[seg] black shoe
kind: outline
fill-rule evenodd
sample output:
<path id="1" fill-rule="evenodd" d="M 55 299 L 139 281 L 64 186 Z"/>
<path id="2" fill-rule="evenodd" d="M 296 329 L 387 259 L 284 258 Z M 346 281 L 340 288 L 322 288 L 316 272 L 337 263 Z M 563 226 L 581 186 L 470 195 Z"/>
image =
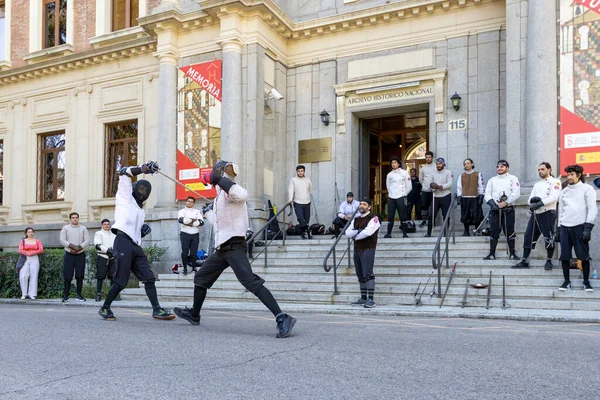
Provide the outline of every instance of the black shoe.
<path id="1" fill-rule="evenodd" d="M 485 257 L 484 256 L 483 260 L 495 260 L 496 258 L 495 254 L 494 253 L 490 253 Z"/>
<path id="2" fill-rule="evenodd" d="M 96 300 L 94 301 L 98 302 L 101 301 L 101 293 L 97 293 Z"/>
<path id="3" fill-rule="evenodd" d="M 469 231 L 467 230 L 465 230 L 462 235 L 464 237 L 469 237 L 471 236 Z"/>
<path id="4" fill-rule="evenodd" d="M 86 300 L 83 296 L 79 295 L 77 295 L 76 300 L 76 301 L 85 302 Z"/>
<path id="5" fill-rule="evenodd" d="M 61 302 L 63 303 L 67 303 L 69 302 L 69 298 L 62 298 Z"/>
<path id="6" fill-rule="evenodd" d="M 103 319 L 111 321 L 117 320 L 116 319 L 110 307 L 101 307 L 98 313 Z"/>
<path id="7" fill-rule="evenodd" d="M 365 303 L 363 307 L 366 308 L 372 308 L 376 307 L 376 305 L 373 299 L 368 299 Z"/>
<path id="8" fill-rule="evenodd" d="M 405 238 L 409 238 L 409 236 L 404 232 L 403 231 L 403 236 L 401 237 Z"/>
<path id="9" fill-rule="evenodd" d="M 428 233 L 423 236 L 425 237 L 431 237 L 431 235 L 432 234 Z"/>
<path id="10" fill-rule="evenodd" d="M 176 316 L 187 321 L 193 325 L 199 325 L 201 316 L 195 317 L 192 314 L 191 309 L 187 308 L 188 307 L 183 308 L 175 307 L 173 310 Z"/>
<path id="11" fill-rule="evenodd" d="M 392 238 L 391 234 L 387 234 L 383 237 L 386 238 Z"/>
<path id="12" fill-rule="evenodd" d="M 524 260 L 521 260 L 519 263 L 511 267 L 511 268 L 516 269 L 525 269 L 529 268 L 529 263 Z"/>
<path id="13" fill-rule="evenodd" d="M 551 261 L 552 260 L 547 260 L 544 266 L 544 269 L 547 271 L 552 271 L 553 267 L 553 265 Z"/>
<path id="14" fill-rule="evenodd" d="M 570 289 L 571 289 L 571 285 L 570 281 L 565 281 L 558 290 L 561 291 L 566 291 Z"/>
<path id="15" fill-rule="evenodd" d="M 515 260 L 519 259 L 519 258 L 516 253 L 514 253 L 514 252 L 509 255 L 509 260 Z"/>
<path id="16" fill-rule="evenodd" d="M 313 237 L 310 231 L 307 231 L 307 237 L 308 239 L 312 239 Z"/>
<path id="17" fill-rule="evenodd" d="M 333 234 L 335 233 L 335 229 L 333 227 L 329 227 L 328 229 L 329 233 Z"/>
<path id="18" fill-rule="evenodd" d="M 594 290 L 591 285 L 589 281 L 583 281 L 584 289 L 586 292 L 593 292 Z"/>
<path id="19" fill-rule="evenodd" d="M 353 306 L 357 306 L 361 307 L 364 306 L 367 300 L 361 299 L 363 298 L 357 298 L 359 299 L 354 302 L 353 302 L 349 304 Z"/>
<path id="20" fill-rule="evenodd" d="M 305 240 L 307 239 L 307 235 L 306 232 L 303 232 L 301 235 L 301 239 Z"/>
<path id="21" fill-rule="evenodd" d="M 195 267 L 194 266 L 191 270 L 191 272 L 195 274 L 197 272 L 197 268 Z"/>
<path id="22" fill-rule="evenodd" d="M 285 338 L 291 335 L 292 330 L 296 322 L 296 319 L 292 317 L 287 314 L 280 314 L 276 317 L 277 327 L 277 333 L 276 338 Z"/>
<path id="23" fill-rule="evenodd" d="M 152 317 L 156 319 L 165 320 L 171 320 L 175 318 L 175 315 L 169 312 L 162 307 L 156 310 L 153 310 Z"/>
<path id="24" fill-rule="evenodd" d="M 187 268 L 188 267 L 184 268 L 183 275 L 188 275 L 188 271 Z"/>
<path id="25" fill-rule="evenodd" d="M 418 226 L 423 227 L 427 225 L 427 224 L 426 220 L 422 220 L 421 224 Z"/>

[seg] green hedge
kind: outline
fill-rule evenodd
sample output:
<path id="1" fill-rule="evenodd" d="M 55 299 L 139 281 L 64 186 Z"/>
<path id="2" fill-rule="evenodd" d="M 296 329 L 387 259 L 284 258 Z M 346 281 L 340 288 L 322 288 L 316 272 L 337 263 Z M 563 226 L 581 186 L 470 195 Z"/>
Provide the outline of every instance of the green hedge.
<path id="1" fill-rule="evenodd" d="M 63 283 L 62 271 L 63 265 L 64 249 L 44 249 L 44 253 L 40 257 L 40 269 L 38 281 L 38 298 L 58 298 L 62 297 Z M 18 252 L 0 252 L 0 298 L 21 298 L 21 293 L 18 276 L 15 267 L 19 254 Z M 95 297 L 96 273 L 96 257 L 97 253 L 95 247 L 90 247 L 85 251 L 86 257 L 86 274 L 84 280 L 84 288 L 83 293 L 84 297 Z M 148 246 L 144 250 L 150 262 L 160 261 L 167 250 L 156 245 Z M 132 275 L 129 282 L 128 287 L 138 287 L 139 283 L 136 278 Z M 104 284 L 104 293 L 108 290 L 108 284 Z M 76 296 L 73 291 L 71 297 Z M 74 284 L 71 291 L 75 290 Z"/>

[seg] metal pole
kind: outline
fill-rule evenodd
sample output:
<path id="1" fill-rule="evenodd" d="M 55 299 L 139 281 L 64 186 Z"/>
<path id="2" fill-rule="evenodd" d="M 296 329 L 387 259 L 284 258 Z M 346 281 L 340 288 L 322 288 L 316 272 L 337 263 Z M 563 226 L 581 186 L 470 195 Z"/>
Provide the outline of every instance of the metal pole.
<path id="1" fill-rule="evenodd" d="M 167 175 L 160 170 L 158 170 L 157 173 L 163 176 L 181 186 L 200 197 L 208 201 L 212 201 L 212 200 L 202 195 L 196 191 L 190 188 L 190 187 Z"/>
<path id="2" fill-rule="evenodd" d="M 283 216 L 283 226 L 284 228 L 282 232 L 282 244 L 285 248 L 286 229 L 286 214 L 284 211 Z"/>
<path id="3" fill-rule="evenodd" d="M 267 229 L 266 229 L 262 232 L 264 232 L 264 244 L 265 248 L 264 251 L 265 255 L 264 260 L 264 267 L 267 268 L 268 250 L 268 243 L 267 239 L 268 239 L 267 233 Z"/>
<path id="4" fill-rule="evenodd" d="M 348 238 L 348 268 L 351 268 L 350 251 L 351 241 L 349 237 Z"/>

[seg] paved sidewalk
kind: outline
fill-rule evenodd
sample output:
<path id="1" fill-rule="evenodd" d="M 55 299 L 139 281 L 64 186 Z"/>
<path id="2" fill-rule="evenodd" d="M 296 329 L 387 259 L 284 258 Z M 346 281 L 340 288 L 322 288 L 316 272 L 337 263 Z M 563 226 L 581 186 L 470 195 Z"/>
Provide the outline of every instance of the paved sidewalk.
<path id="1" fill-rule="evenodd" d="M 463 318 L 482 319 L 495 319 L 529 321 L 581 322 L 594 323 L 600 323 L 600 311 L 549 310 L 545 309 L 524 309 L 508 308 L 504 310 L 497 308 L 488 309 L 476 307 L 468 308 L 452 307 L 422 306 L 418 307 L 385 305 L 370 309 L 345 305 L 315 304 L 280 303 L 282 310 L 289 313 L 345 314 L 352 315 L 412 316 L 429 317 Z M 202 309 L 226 311 L 264 311 L 265 307 L 259 302 L 222 302 L 206 300 Z M 9 299 L 0 299 L 0 304 L 17 304 L 62 305 L 60 299 L 41 299 L 31 300 Z M 113 303 L 113 308 L 150 308 L 150 303 L 146 301 L 119 301 Z M 71 307 L 99 307 L 103 302 L 96 302 L 92 299 L 85 302 L 78 302 L 72 299 L 64 306 Z M 191 306 L 191 304 L 172 302 L 161 302 L 161 307 L 172 308 L 176 306 Z"/>

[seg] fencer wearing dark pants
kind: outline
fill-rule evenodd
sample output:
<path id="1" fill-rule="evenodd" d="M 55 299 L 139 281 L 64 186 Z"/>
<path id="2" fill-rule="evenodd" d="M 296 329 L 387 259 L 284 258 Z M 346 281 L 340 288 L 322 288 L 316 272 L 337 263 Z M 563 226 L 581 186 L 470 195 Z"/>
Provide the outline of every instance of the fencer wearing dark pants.
<path id="1" fill-rule="evenodd" d="M 310 213 L 311 203 L 305 204 L 301 204 L 294 202 L 293 205 L 295 214 L 298 221 L 298 225 L 301 230 L 303 235 L 307 234 L 309 226 L 310 217 Z"/>
<path id="2" fill-rule="evenodd" d="M 193 234 L 186 233 L 184 232 L 180 232 L 180 240 L 182 249 L 182 253 L 181 255 L 184 268 L 184 275 L 187 274 L 187 269 L 188 265 L 191 266 L 193 273 L 196 269 L 197 254 L 199 246 L 199 233 Z"/>
<path id="3" fill-rule="evenodd" d="M 561 192 L 558 205 L 559 209 L 559 237 L 561 252 L 560 257 L 564 278 L 564 282 L 558 290 L 565 291 L 571 288 L 570 273 L 570 260 L 573 248 L 577 259 L 582 262 L 583 282 L 583 287 L 586 292 L 594 292 L 589 280 L 590 268 L 589 245 L 592 230 L 597 216 L 596 195 L 595 190 L 589 185 L 584 183 L 583 168 L 579 165 L 570 165 L 565 168 L 568 178 L 568 185 Z"/>
<path id="4" fill-rule="evenodd" d="M 240 283 L 249 291 L 255 295 L 275 316 L 277 324 L 277 338 L 289 337 L 295 324 L 296 319 L 282 312 L 277 302 L 271 293 L 264 285 L 265 281 L 253 272 L 247 256 L 247 251 L 245 235 L 249 227 L 247 204 L 248 192 L 233 181 L 238 174 L 238 165 L 221 160 L 216 163 L 209 177 L 202 177 L 203 181 L 216 187 L 217 193 L 213 209 L 204 215 L 214 224 L 216 233 L 215 238 L 216 250 L 212 253 L 196 273 L 194 277 L 194 297 L 192 309 L 175 307 L 174 311 L 177 316 L 195 325 L 200 325 L 200 312 L 208 291 L 226 268 L 231 267 Z"/>
<path id="5" fill-rule="evenodd" d="M 547 252 L 547 262 L 552 259 L 554 252 L 554 228 L 556 217 L 556 211 L 546 211 L 546 212 L 539 214 L 532 213 L 528 222 L 524 238 L 524 253 L 523 258 L 527 259 L 532 249 L 534 249 L 540 236 L 543 235 L 544 247 Z M 552 269 L 551 262 L 550 261 L 550 266 L 545 269 Z"/>
<path id="6" fill-rule="evenodd" d="M 401 223 L 409 219 L 408 214 L 408 208 L 407 199 L 405 196 L 396 199 L 388 198 L 387 210 L 388 212 L 388 226 L 387 231 L 390 237 L 393 229 L 396 212 L 398 212 L 399 218 Z M 403 234 L 404 237 L 408 237 L 404 232 Z M 403 227 L 403 225 L 400 226 Z"/>
<path id="7" fill-rule="evenodd" d="M 64 257 L 63 272 L 64 280 L 69 283 L 65 285 L 63 292 L 63 299 L 69 299 L 70 283 L 75 276 L 76 282 L 76 291 L 77 299 L 82 299 L 82 290 L 85 271 L 85 253 L 73 254 L 65 252 Z"/>
<path id="8" fill-rule="evenodd" d="M 366 198 L 360 201 L 359 209 L 359 213 L 354 219 L 346 232 L 347 237 L 355 239 L 354 246 L 354 261 L 356 274 L 360 285 L 361 297 L 350 305 L 357 306 L 362 306 L 365 308 L 371 308 L 375 307 L 374 296 L 375 285 L 374 264 L 378 233 L 380 228 L 380 222 L 377 216 L 370 213 L 371 205 L 371 200 Z"/>
<path id="9" fill-rule="evenodd" d="M 515 233 L 514 229 L 515 221 L 515 212 L 513 206 L 508 206 L 502 209 L 490 210 L 489 216 L 490 230 L 490 238 L 498 242 L 501 232 L 508 238 L 509 248 L 514 250 Z"/>
<path id="10" fill-rule="evenodd" d="M 204 226 L 204 221 L 201 210 L 194 208 L 195 204 L 195 197 L 189 196 L 186 201 L 186 206 L 178 212 L 178 219 L 181 229 L 180 236 L 182 265 L 183 267 L 183 274 L 187 276 L 188 270 L 189 265 L 194 273 L 196 269 L 197 254 L 199 245 L 199 227 Z"/>
<path id="11" fill-rule="evenodd" d="M 147 258 L 141 246 L 141 239 L 151 232 L 150 226 L 144 223 L 145 215 L 143 204 L 151 194 L 151 183 L 143 178 L 132 184 L 132 177 L 145 173 L 151 174 L 158 171 L 158 165 L 152 161 L 141 166 L 121 168 L 120 173 L 117 192 L 115 198 L 115 222 L 111 229 L 115 236 L 113 248 L 115 259 L 115 271 L 113 277 L 113 283 L 107 294 L 104 304 L 97 313 L 105 320 L 112 320 L 116 319 L 110 307 L 119 294 L 127 285 L 131 272 L 135 275 L 139 281 L 144 283 L 146 293 L 153 309 L 152 318 L 171 321 L 175 316 L 160 306 L 155 285 L 155 278 Z"/>
<path id="12" fill-rule="evenodd" d="M 428 232 L 427 235 L 430 236 L 432 231 L 432 220 L 435 220 L 440 209 L 442 213 L 442 218 L 445 219 L 451 204 L 451 193 L 445 196 L 440 198 L 436 197 L 433 206 L 433 210 L 431 210 L 431 206 L 429 212 L 432 217 L 427 220 L 427 228 Z"/>
<path id="13" fill-rule="evenodd" d="M 386 188 L 388 192 L 388 219 L 387 234 L 383 237 L 388 238 L 392 238 L 391 234 L 393 228 L 395 216 L 397 210 L 404 238 L 408 237 L 403 222 L 410 218 L 407 214 L 408 205 L 407 204 L 407 196 L 412 192 L 412 182 L 409 173 L 400 167 L 400 160 L 397 156 L 390 157 L 390 163 L 392 170 L 386 175 Z"/>

